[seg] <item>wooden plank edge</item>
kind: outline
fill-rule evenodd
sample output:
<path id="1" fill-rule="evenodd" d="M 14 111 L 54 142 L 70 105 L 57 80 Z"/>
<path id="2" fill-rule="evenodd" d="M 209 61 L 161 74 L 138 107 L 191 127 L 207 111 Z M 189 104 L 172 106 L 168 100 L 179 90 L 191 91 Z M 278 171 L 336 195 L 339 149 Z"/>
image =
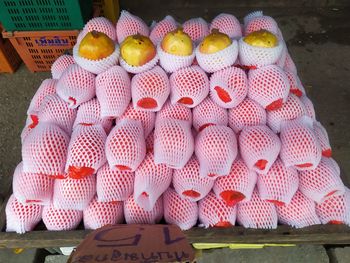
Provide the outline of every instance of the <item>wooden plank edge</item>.
<path id="1" fill-rule="evenodd" d="M 301 229 L 295 229 L 285 226 L 280 226 L 274 230 L 262 230 L 246 229 L 242 227 L 235 227 L 222 229 L 220 228 L 213 228 L 205 229 L 196 227 L 190 230 L 184 232 L 190 243 L 225 243 L 280 244 L 318 244 L 322 245 L 331 244 L 350 244 L 350 227 L 342 225 L 318 225 Z M 14 233 L 10 233 L 0 232 L 0 248 L 35 248 L 77 246 L 91 230 L 77 230 L 75 231 L 33 231 L 21 235 Z"/>

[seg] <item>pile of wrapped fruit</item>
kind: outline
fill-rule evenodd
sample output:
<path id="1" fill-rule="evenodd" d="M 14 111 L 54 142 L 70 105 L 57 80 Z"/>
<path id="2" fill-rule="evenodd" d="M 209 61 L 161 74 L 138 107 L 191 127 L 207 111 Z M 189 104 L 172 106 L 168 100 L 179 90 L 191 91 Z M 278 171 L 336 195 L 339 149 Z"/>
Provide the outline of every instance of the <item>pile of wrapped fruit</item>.
<path id="1" fill-rule="evenodd" d="M 107 224 L 134 223 L 154 224 L 161 222 L 178 225 L 184 231 L 194 226 L 213 227 L 229 227 L 237 224 L 249 228 L 274 229 L 279 223 L 299 228 L 317 224 L 350 224 L 350 192 L 341 181 L 339 165 L 331 158 L 332 152 L 326 130 L 316 119 L 312 102 L 307 97 L 276 21 L 258 11 L 245 16 L 243 25 L 231 14 L 220 14 L 209 24 L 201 18 L 191 19 L 180 25 L 170 15 L 149 27 L 138 17 L 122 10 L 119 20 L 115 26 L 105 18 L 95 18 L 89 21 L 79 35 L 72 55 L 63 55 L 52 65 L 52 79 L 44 80 L 29 105 L 27 123 L 21 135 L 22 145 L 22 161 L 16 168 L 13 178 L 13 193 L 6 206 L 7 230 L 22 233 L 32 230 L 42 220 L 48 230 L 73 230 L 83 221 L 86 229 L 95 229 Z"/>

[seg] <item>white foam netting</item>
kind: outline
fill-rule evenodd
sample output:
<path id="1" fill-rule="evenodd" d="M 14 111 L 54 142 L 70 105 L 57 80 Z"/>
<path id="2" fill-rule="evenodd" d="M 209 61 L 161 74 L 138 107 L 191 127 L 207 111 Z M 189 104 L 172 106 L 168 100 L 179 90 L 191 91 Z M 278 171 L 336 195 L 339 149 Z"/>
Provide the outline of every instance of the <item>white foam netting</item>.
<path id="1" fill-rule="evenodd" d="M 296 169 L 292 167 L 286 167 L 280 159 L 277 159 L 273 164 L 269 170 L 266 175 L 260 174 L 258 175 L 257 186 L 258 191 L 261 199 L 271 202 L 278 206 L 290 203 L 293 196 L 298 189 L 299 183 L 298 173 Z"/>
<path id="2" fill-rule="evenodd" d="M 157 65 L 159 58 L 157 54 L 151 60 L 144 64 L 140 66 L 134 66 L 130 65 L 121 57 L 120 56 L 119 62 L 120 64 L 127 72 L 135 74 L 141 73 L 146 71 L 150 70 Z"/>
<path id="3" fill-rule="evenodd" d="M 131 85 L 131 89 L 133 105 L 135 109 L 146 111 L 159 111 L 167 99 L 170 93 L 170 85 L 168 77 L 164 70 L 161 67 L 157 66 L 152 69 L 148 71 L 135 75 L 132 79 Z"/>
<path id="4" fill-rule="evenodd" d="M 140 34 L 146 36 L 150 35 L 149 34 L 149 29 L 145 22 L 140 18 L 132 14 L 125 10 L 122 10 L 119 17 L 118 21 L 116 25 L 117 38 L 119 43 L 122 43 L 125 38 L 131 35 Z"/>
<path id="5" fill-rule="evenodd" d="M 125 201 L 124 202 L 124 212 L 125 220 L 127 224 L 154 224 L 159 223 L 163 216 L 163 198 L 162 196 L 158 199 L 153 208 L 151 211 L 146 211 L 138 205 L 137 204 L 134 199 L 133 195 L 132 195 Z"/>
<path id="6" fill-rule="evenodd" d="M 281 147 L 281 142 L 278 136 L 264 124 L 259 126 L 252 126 L 243 128 L 240 134 L 239 139 L 239 145 L 240 151 L 242 158 L 245 162 L 249 169 L 251 169 L 261 174 L 266 174 L 279 155 Z"/>
<path id="7" fill-rule="evenodd" d="M 170 119 L 181 120 L 189 122 L 191 125 L 193 117 L 191 109 L 179 103 L 172 104 L 169 99 L 167 100 L 162 107 L 158 113 L 157 111 L 156 120 L 156 124 L 165 119 Z"/>
<path id="8" fill-rule="evenodd" d="M 153 153 L 148 153 L 143 161 L 140 165 L 135 172 L 134 194 L 134 199 L 137 204 L 146 211 L 151 211 L 159 197 L 166 191 L 171 183 L 173 173 L 172 169 L 168 167 L 164 164 L 155 164 L 154 159 Z"/>
<path id="9" fill-rule="evenodd" d="M 276 35 L 279 35 L 280 31 L 276 21 L 271 17 L 269 16 L 264 16 L 261 10 L 257 12 L 253 12 L 247 15 L 244 19 L 244 34 L 247 35 L 255 31 L 264 30 L 270 31 L 271 32 Z"/>
<path id="10" fill-rule="evenodd" d="M 232 164 L 236 157 L 238 152 L 236 135 L 234 133 L 231 128 L 224 126 L 210 126 L 205 129 L 197 135 L 195 143 L 195 153 L 197 157 L 200 164 L 200 177 L 209 177 L 213 179 L 219 176 L 229 175 L 230 170 Z"/>
<path id="11" fill-rule="evenodd" d="M 211 125 L 220 125 L 227 126 L 228 124 L 228 114 L 226 109 L 221 107 L 215 103 L 214 102 L 210 97 L 205 98 L 200 104 L 193 108 L 193 126 L 198 132 L 201 131 L 207 127 Z"/>
<path id="12" fill-rule="evenodd" d="M 245 42 L 243 37 L 238 41 L 239 53 L 239 58 L 242 65 L 249 68 L 258 68 L 274 64 L 278 61 L 282 54 L 283 49 L 284 45 L 283 40 L 279 39 L 277 46 L 273 47 L 265 48 L 267 47 L 261 47 L 253 46 Z"/>
<path id="13" fill-rule="evenodd" d="M 210 28 L 210 33 L 213 29 L 217 29 L 221 32 L 224 33 L 230 37 L 231 38 L 237 39 L 241 37 L 242 35 L 241 25 L 238 19 L 234 16 L 230 14 L 224 13 L 222 13 L 218 15 L 211 21 Z"/>
<path id="14" fill-rule="evenodd" d="M 192 202 L 198 201 L 204 198 L 210 191 L 214 185 L 214 181 L 209 178 L 204 178 L 200 177 L 200 165 L 196 157 L 193 155 L 186 165 L 181 169 L 174 170 L 172 181 L 173 186 L 178 195 L 183 199 L 186 199 Z"/>
<path id="15" fill-rule="evenodd" d="M 347 188 L 345 188 L 345 192 L 343 195 L 339 195 L 333 196 L 319 204 L 316 204 L 316 212 L 322 223 L 323 224 L 346 224 L 350 227 L 350 190 Z"/>
<path id="16" fill-rule="evenodd" d="M 91 19 L 85 24 L 85 25 L 83 29 L 84 34 L 79 34 L 77 41 L 78 44 L 86 34 L 87 33 L 93 31 L 101 32 L 105 34 L 111 39 L 114 41 L 117 41 L 117 34 L 116 29 L 112 22 L 106 18 L 104 17 L 95 17 Z"/>
<path id="17" fill-rule="evenodd" d="M 27 173 L 39 173 L 58 177 L 64 175 L 64 168 L 66 161 L 69 137 L 63 130 L 56 125 L 49 123 L 41 123 L 30 132 L 24 141 L 22 147 L 23 171 Z"/>
<path id="18" fill-rule="evenodd" d="M 137 120 L 126 119 L 120 120 L 110 133 L 106 141 L 106 156 L 109 164 L 112 169 L 135 171 L 144 159 L 146 152 L 146 150 L 144 134 L 141 122 Z"/>
<path id="19" fill-rule="evenodd" d="M 249 169 L 241 158 L 237 158 L 232 165 L 230 172 L 227 176 L 223 176 L 216 179 L 214 185 L 213 190 L 217 197 L 218 198 L 223 200 L 227 206 L 233 206 L 240 202 L 246 202 L 250 200 L 257 181 L 257 175 L 254 171 Z"/>
<path id="20" fill-rule="evenodd" d="M 123 212 L 123 202 L 99 202 L 95 196 L 91 201 L 88 207 L 83 211 L 83 215 L 84 227 L 86 229 L 95 229 L 100 228 L 106 225 L 112 225 L 119 224 L 123 223 L 124 219 Z"/>
<path id="21" fill-rule="evenodd" d="M 65 101 L 69 103 L 69 107 L 73 108 L 77 107 L 83 103 L 88 101 L 95 96 L 95 75 L 80 67 L 79 65 L 73 64 L 68 67 L 62 74 L 61 78 L 57 81 L 56 90 L 57 94 Z"/>
<path id="22" fill-rule="evenodd" d="M 145 138 L 147 138 L 150 133 L 154 129 L 155 125 L 156 114 L 153 112 L 134 109 L 132 103 L 131 102 L 124 113 L 119 119 L 119 121 L 126 119 L 133 120 L 138 120 L 141 122 L 143 129 Z"/>
<path id="23" fill-rule="evenodd" d="M 96 175 L 91 175 L 80 179 L 74 179 L 70 178 L 62 179 L 55 180 L 54 187 L 52 202 L 54 207 L 57 209 L 79 210 L 82 211 L 87 207 L 92 199 L 96 193 Z"/>
<path id="24" fill-rule="evenodd" d="M 242 69 L 233 66 L 228 68 L 218 71 L 213 74 L 210 79 L 210 96 L 215 103 L 224 108 L 231 108 L 235 107 L 244 100 L 247 94 L 248 90 L 248 82 L 246 74 Z"/>
<path id="25" fill-rule="evenodd" d="M 100 167 L 106 163 L 105 144 L 107 137 L 106 133 L 101 125 L 97 124 L 97 125 L 88 126 L 80 125 L 76 127 L 73 131 L 69 145 L 68 150 L 67 160 L 65 170 L 68 174 L 69 177 L 79 179 L 83 177 L 88 176 L 95 173 Z"/>
<path id="26" fill-rule="evenodd" d="M 183 32 L 187 33 L 196 44 L 198 44 L 203 38 L 209 34 L 209 28 L 208 24 L 203 18 L 199 17 L 197 18 L 193 18 L 186 21 L 182 24 Z"/>
<path id="27" fill-rule="evenodd" d="M 297 74 L 291 71 L 285 71 L 285 73 L 287 76 L 290 83 L 290 92 L 299 97 L 300 97 L 306 94 L 306 93 L 305 89 L 300 80 Z"/>
<path id="28" fill-rule="evenodd" d="M 28 205 L 24 205 L 17 200 L 12 194 L 7 202 L 5 211 L 6 215 L 6 232 L 15 232 L 19 234 L 24 234 L 25 232 L 32 231 L 35 227 L 40 221 L 42 216 L 43 206 L 35 204 Z"/>
<path id="29" fill-rule="evenodd" d="M 246 228 L 265 229 L 276 229 L 278 220 L 277 216 L 277 212 L 275 206 L 271 203 L 261 199 L 259 196 L 257 189 L 254 189 L 253 193 L 250 201 L 237 204 L 237 222 Z"/>
<path id="30" fill-rule="evenodd" d="M 97 98 L 100 103 L 101 107 L 101 118 L 114 118 L 122 116 L 130 102 L 131 98 L 131 85 L 130 78 L 128 74 L 122 67 L 118 66 L 114 66 L 106 71 L 100 74 L 96 78 L 96 94 Z"/>
<path id="31" fill-rule="evenodd" d="M 293 120 L 298 118 L 304 115 L 306 115 L 306 109 L 304 105 L 298 97 L 293 94 L 289 94 L 287 100 L 282 106 L 282 107 L 276 110 L 267 112 L 267 123 L 270 128 L 276 133 L 279 133 L 281 128 L 281 123 L 288 120 Z"/>
<path id="32" fill-rule="evenodd" d="M 301 96 L 300 99 L 304 105 L 306 109 L 306 115 L 310 117 L 311 119 L 316 120 L 316 115 L 314 107 L 312 101 L 305 95 L 303 96 Z"/>
<path id="33" fill-rule="evenodd" d="M 157 123 L 155 130 L 154 137 L 154 155 L 156 164 L 165 164 L 169 167 L 176 169 L 180 169 L 184 167 L 192 155 L 194 151 L 194 139 L 191 130 L 191 125 L 186 121 L 169 119 L 165 119 Z"/>
<path id="34" fill-rule="evenodd" d="M 196 48 L 195 52 L 196 56 L 196 59 L 200 67 L 205 71 L 209 73 L 212 73 L 230 66 L 234 64 L 238 56 L 238 43 L 236 40 L 232 40 L 232 41 L 231 45 L 217 52 L 210 54 L 205 54 L 200 52 L 200 45 Z"/>
<path id="35" fill-rule="evenodd" d="M 116 43 L 113 53 L 104 58 L 96 60 L 94 60 L 82 57 L 79 52 L 79 41 L 73 48 L 73 56 L 76 63 L 84 69 L 90 72 L 95 74 L 99 74 L 107 70 L 117 64 L 118 62 L 119 57 L 120 53 L 120 49 L 118 45 Z"/>
<path id="36" fill-rule="evenodd" d="M 291 166 L 295 166 L 298 170 L 311 170 L 316 168 L 319 163 L 321 159 L 321 153 L 322 151 L 320 143 L 317 138 L 314 132 L 312 124 L 312 120 L 308 116 L 303 116 L 299 118 L 291 121 L 283 122 L 281 128 L 280 137 L 282 144 L 280 155 L 283 162 L 287 167 Z"/>
<path id="37" fill-rule="evenodd" d="M 46 122 L 53 123 L 57 125 L 69 134 L 72 132 L 72 128 L 77 115 L 77 110 L 68 107 L 70 106 L 56 94 L 47 95 L 41 104 L 38 114 L 38 118 L 39 122 Z"/>
<path id="38" fill-rule="evenodd" d="M 235 133 L 239 133 L 244 127 L 248 126 L 252 126 L 265 125 L 267 117 L 266 116 L 266 112 L 264 108 L 255 101 L 248 98 L 245 98 L 239 105 L 233 108 L 229 109 L 228 114 L 229 126 L 233 129 Z"/>
<path id="39" fill-rule="evenodd" d="M 171 188 L 168 188 L 165 192 L 163 196 L 164 210 L 164 217 L 165 221 L 169 224 L 174 224 L 178 226 L 183 230 L 187 230 L 191 228 L 196 225 L 198 217 L 198 207 L 196 202 L 192 202 L 188 200 L 181 198 L 181 196 L 177 194 L 177 192 Z"/>
<path id="40" fill-rule="evenodd" d="M 299 188 L 301 192 L 309 198 L 317 203 L 321 203 L 326 200 L 336 195 L 343 195 L 345 190 L 344 185 L 340 177 L 340 170 L 338 164 L 332 159 L 323 157 L 317 167 L 312 170 L 304 171 L 299 171 Z"/>
<path id="41" fill-rule="evenodd" d="M 73 56 L 66 54 L 62 54 L 64 55 L 59 56 L 52 65 L 51 68 L 51 72 L 53 80 L 54 79 L 59 79 L 64 71 L 71 65 L 76 63 L 75 62 Z"/>
<path id="42" fill-rule="evenodd" d="M 17 165 L 17 166 L 13 175 L 13 180 L 12 184 L 13 194 L 17 200 L 25 205 L 31 204 L 35 204 L 44 205 L 50 204 L 52 196 L 54 183 L 54 179 L 49 176 L 44 174 L 28 173 L 23 172 L 23 164 L 21 163 Z"/>
<path id="43" fill-rule="evenodd" d="M 105 202 L 124 201 L 133 193 L 135 176 L 134 172 L 126 171 L 115 170 L 111 169 L 108 163 L 104 164 L 97 172 L 96 180 L 97 200 L 100 202 Z"/>
<path id="44" fill-rule="evenodd" d="M 198 204 L 199 210 L 199 218 L 200 226 L 204 226 L 205 228 L 212 227 L 227 227 L 234 226 L 236 221 L 237 206 L 227 206 L 223 200 L 217 198 L 213 192 L 210 192 L 204 199 L 200 200 Z"/>
<path id="45" fill-rule="evenodd" d="M 99 100 L 95 98 L 81 104 L 78 109 L 77 114 L 75 121 L 73 125 L 73 128 L 75 128 L 79 125 L 92 125 L 101 124 L 107 134 L 109 134 L 110 130 L 112 129 L 113 121 L 112 119 L 106 118 L 101 118 L 101 106 Z"/>
<path id="46" fill-rule="evenodd" d="M 171 31 L 175 30 L 177 28 L 177 24 L 175 20 L 172 16 L 168 15 L 164 18 L 164 19 L 156 23 L 151 30 L 150 34 L 149 36 L 152 42 L 156 45 L 161 42 L 165 35 Z"/>
<path id="47" fill-rule="evenodd" d="M 286 102 L 290 89 L 289 82 L 287 77 L 282 69 L 275 65 L 270 65 L 261 68 L 249 71 L 248 78 L 249 82 L 248 97 L 254 100 L 267 110 L 269 111 L 276 110 L 282 107 L 282 104 Z"/>
<path id="48" fill-rule="evenodd" d="M 198 66 L 192 66 L 185 68 L 181 69 L 173 73 L 170 77 L 171 92 L 170 99 L 173 104 L 177 103 L 181 103 L 185 106 L 192 108 L 196 106 L 206 98 L 209 92 L 209 80 L 205 72 Z"/>
<path id="49" fill-rule="evenodd" d="M 299 191 L 297 191 L 289 204 L 284 205 L 280 206 L 277 206 L 277 210 L 279 222 L 283 224 L 289 225 L 296 228 L 302 228 L 307 226 L 316 225 L 321 223 L 316 213 L 315 206 L 315 202 L 308 198 Z"/>
<path id="50" fill-rule="evenodd" d="M 320 122 L 314 121 L 313 125 L 315 134 L 319 141 L 322 149 L 322 156 L 327 157 L 331 157 L 332 155 L 332 150 L 329 139 L 328 134 L 326 130 L 322 125 Z"/>
<path id="51" fill-rule="evenodd" d="M 28 109 L 27 112 L 28 115 L 36 115 L 39 110 L 40 106 L 44 99 L 47 95 L 54 94 L 56 93 L 56 89 L 57 81 L 56 79 L 45 79 L 41 84 L 33 97 L 31 101 Z"/>
<path id="52" fill-rule="evenodd" d="M 195 51 L 193 50 L 192 54 L 187 56 L 183 56 L 172 54 L 167 52 L 162 49 L 161 44 L 157 44 L 157 51 L 159 58 L 160 65 L 166 72 L 171 73 L 176 72 L 177 70 L 191 66 L 195 58 Z"/>
<path id="53" fill-rule="evenodd" d="M 68 209 L 70 210 L 62 209 L 57 209 L 52 205 L 48 205 L 50 206 L 45 206 L 44 205 L 42 218 L 47 230 L 52 231 L 67 231 L 76 229 L 80 223 L 83 217 L 83 212 L 78 210 L 74 210 Z"/>

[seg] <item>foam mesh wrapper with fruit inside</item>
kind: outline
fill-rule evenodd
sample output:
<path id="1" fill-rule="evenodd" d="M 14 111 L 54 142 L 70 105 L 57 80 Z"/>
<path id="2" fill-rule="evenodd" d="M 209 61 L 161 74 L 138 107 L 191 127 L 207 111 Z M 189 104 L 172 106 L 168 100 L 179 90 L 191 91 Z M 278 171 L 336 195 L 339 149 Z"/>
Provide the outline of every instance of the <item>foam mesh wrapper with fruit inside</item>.
<path id="1" fill-rule="evenodd" d="M 237 40 L 232 40 L 232 41 L 231 45 L 222 50 L 219 51 L 211 54 L 207 54 L 201 53 L 200 49 L 200 45 L 196 48 L 195 52 L 197 61 L 200 67 L 205 71 L 209 73 L 212 73 L 222 69 L 230 66 L 234 64 L 238 56 L 238 44 Z"/>
<path id="2" fill-rule="evenodd" d="M 165 71 L 169 73 L 172 73 L 180 69 L 185 68 L 191 66 L 193 61 L 195 57 L 195 52 L 193 51 L 191 55 L 187 56 L 183 56 L 171 54 L 163 50 L 160 44 L 158 44 L 157 47 L 157 51 L 159 58 L 160 64 Z"/>
<path id="3" fill-rule="evenodd" d="M 115 48 L 112 54 L 102 59 L 97 60 L 93 60 L 82 57 L 79 53 L 79 46 L 77 43 L 73 48 L 73 55 L 74 59 L 79 66 L 90 72 L 95 74 L 99 74 L 107 70 L 112 67 L 112 66 L 117 65 L 120 53 L 120 49 L 118 45 L 116 44 L 115 43 Z"/>

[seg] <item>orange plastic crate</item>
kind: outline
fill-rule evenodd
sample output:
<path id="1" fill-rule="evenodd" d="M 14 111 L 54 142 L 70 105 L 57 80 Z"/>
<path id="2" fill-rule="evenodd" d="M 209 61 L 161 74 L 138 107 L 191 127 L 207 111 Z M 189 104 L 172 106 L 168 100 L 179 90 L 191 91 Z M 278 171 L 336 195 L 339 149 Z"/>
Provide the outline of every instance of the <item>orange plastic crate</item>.
<path id="1" fill-rule="evenodd" d="M 0 35 L 0 73 L 14 73 L 21 63 L 21 59 L 19 55 L 17 53 L 15 49 L 12 45 L 10 41 L 6 39 L 3 39 Z M 0 33 L 2 30 L 1 25 L 0 27 Z"/>
<path id="2" fill-rule="evenodd" d="M 3 32 L 3 37 L 9 39 L 16 50 L 29 70 L 33 72 L 46 71 L 50 71 L 52 63 L 67 50 L 72 49 L 76 42 L 76 39 L 79 32 L 78 30 L 73 30 L 71 31 L 25 31 Z"/>

